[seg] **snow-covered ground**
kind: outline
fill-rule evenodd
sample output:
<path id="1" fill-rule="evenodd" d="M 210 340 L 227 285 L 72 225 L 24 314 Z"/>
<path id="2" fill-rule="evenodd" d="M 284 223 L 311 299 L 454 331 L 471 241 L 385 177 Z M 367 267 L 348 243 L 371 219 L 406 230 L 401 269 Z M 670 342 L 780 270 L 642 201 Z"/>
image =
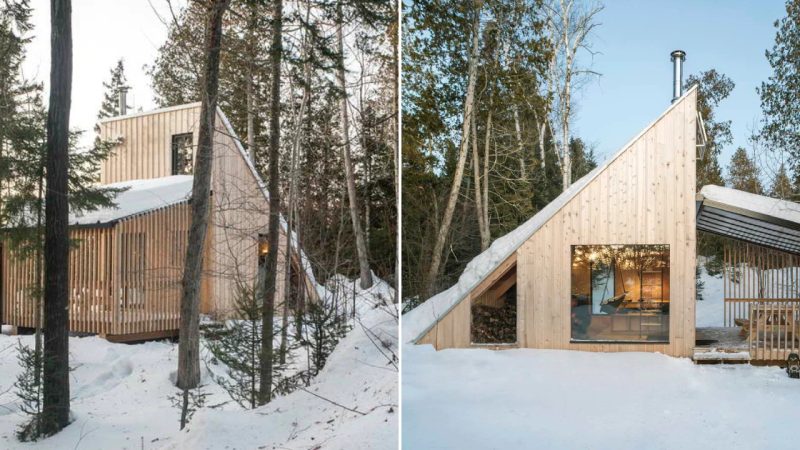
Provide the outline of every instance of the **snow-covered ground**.
<path id="1" fill-rule="evenodd" d="M 789 379 L 781 368 L 744 365 L 696 365 L 687 358 L 676 358 L 654 353 L 595 353 L 572 351 L 521 349 L 498 351 L 479 349 L 449 349 L 436 352 L 431 346 L 403 345 L 403 445 L 405 449 L 432 448 L 482 449 L 487 448 L 596 449 L 798 449 L 795 426 L 800 420 L 800 380 Z M 697 302 L 697 327 L 723 327 L 723 277 L 708 275 L 703 267 L 701 274 L 704 300 Z"/>
<path id="2" fill-rule="evenodd" d="M 700 278 L 704 285 L 702 289 L 702 294 L 703 300 L 696 301 L 696 327 L 724 327 L 724 303 L 723 282 L 722 275 L 713 276 L 708 274 L 703 264 L 699 264 L 700 268 Z"/>
<path id="3" fill-rule="evenodd" d="M 357 290 L 358 321 L 352 331 L 337 346 L 324 369 L 306 390 L 298 390 L 256 410 L 243 410 L 211 379 L 205 367 L 203 371 L 204 391 L 209 394 L 205 408 L 198 411 L 185 431 L 179 431 L 179 412 L 167 398 L 176 392 L 173 382 L 177 365 L 177 344 L 166 342 L 151 342 L 135 345 L 113 344 L 96 337 L 70 338 L 72 406 L 75 421 L 56 436 L 31 444 L 22 444 L 16 440 L 15 430 L 26 418 L 19 413 L 16 398 L 11 387 L 19 371 L 15 350 L 17 339 L 32 345 L 32 336 L 0 336 L 0 448 L 85 449 L 153 449 L 157 448 L 194 449 L 230 448 L 243 449 L 304 449 L 313 448 L 336 449 L 397 449 L 398 403 L 397 370 L 384 355 L 397 351 L 397 309 L 392 303 L 392 290 L 385 283 L 379 282 L 367 292 Z M 226 404 L 218 408 L 207 408 L 221 403 Z M 391 349 L 383 348 L 381 342 L 386 342 Z"/>
<path id="4" fill-rule="evenodd" d="M 498 449 L 515 448 L 564 449 L 798 449 L 796 426 L 800 421 L 800 380 L 790 379 L 780 368 L 743 365 L 697 366 L 689 360 L 650 353 L 606 353 L 521 349 L 498 351 L 478 349 L 450 349 L 437 352 L 429 345 L 420 346 L 404 345 L 403 350 L 403 448 L 408 449 Z"/>

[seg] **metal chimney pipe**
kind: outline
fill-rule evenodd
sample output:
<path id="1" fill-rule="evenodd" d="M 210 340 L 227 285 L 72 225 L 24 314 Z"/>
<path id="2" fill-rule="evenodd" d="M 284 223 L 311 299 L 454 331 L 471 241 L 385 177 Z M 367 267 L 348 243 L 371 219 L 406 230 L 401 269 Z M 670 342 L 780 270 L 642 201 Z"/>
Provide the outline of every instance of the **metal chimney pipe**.
<path id="1" fill-rule="evenodd" d="M 682 82 L 683 82 L 682 76 L 683 72 L 682 70 L 683 62 L 685 59 L 686 53 L 681 50 L 674 50 L 671 54 L 671 60 L 673 63 L 673 95 L 672 102 L 675 102 L 678 98 L 682 96 L 683 92 Z"/>
<path id="2" fill-rule="evenodd" d="M 119 116 L 123 116 L 127 114 L 127 92 L 129 88 L 126 86 L 122 86 L 119 88 L 118 99 L 118 108 Z"/>

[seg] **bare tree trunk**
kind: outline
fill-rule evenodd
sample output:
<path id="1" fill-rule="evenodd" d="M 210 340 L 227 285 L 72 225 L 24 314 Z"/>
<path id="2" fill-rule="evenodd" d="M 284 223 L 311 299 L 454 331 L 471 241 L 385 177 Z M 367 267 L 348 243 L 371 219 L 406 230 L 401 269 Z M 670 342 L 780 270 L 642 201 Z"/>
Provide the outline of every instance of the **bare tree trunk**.
<path id="1" fill-rule="evenodd" d="M 39 202 L 37 206 L 35 269 L 36 276 L 35 285 L 35 292 L 36 306 L 34 323 L 36 328 L 35 335 L 35 342 L 34 379 L 40 394 L 42 387 L 42 374 L 43 328 L 43 310 L 44 306 L 43 297 L 43 244 L 43 211 L 45 174 L 44 159 L 40 159 L 38 178 L 38 184 L 37 188 L 38 192 L 37 198 Z M 41 429 L 41 405 L 38 405 L 37 429 Z"/>
<path id="2" fill-rule="evenodd" d="M 398 15 L 398 20 L 393 22 L 390 26 L 391 40 L 393 47 L 393 117 L 394 141 L 392 146 L 393 152 L 393 181 L 395 185 L 395 200 L 400 204 L 401 195 L 399 161 L 400 119 L 399 121 L 400 101 L 399 79 L 400 63 L 400 54 L 399 33 L 400 13 L 399 2 L 392 2 Z M 400 304 L 400 291 L 399 287 L 401 276 L 399 272 L 401 266 L 400 261 L 401 253 L 401 241 L 398 237 L 396 240 L 396 249 L 394 295 L 395 304 Z M 399 218 L 402 209 L 398 209 L 397 213 Z"/>
<path id="3" fill-rule="evenodd" d="M 247 150 L 250 158 L 254 163 L 255 154 L 256 150 L 255 145 L 255 129 L 256 111 L 254 69 L 256 55 L 254 49 L 257 44 L 255 41 L 255 35 L 254 30 L 256 26 L 256 20 L 257 10 L 255 4 L 249 4 L 250 14 L 248 25 L 248 38 L 247 42 L 248 52 L 247 72 L 246 103 L 247 113 L 246 117 L 247 125 Z"/>
<path id="4" fill-rule="evenodd" d="M 487 229 L 487 225 L 484 220 L 483 207 L 483 193 L 481 175 L 481 159 L 478 151 L 477 134 L 477 128 L 473 113 L 471 129 L 473 172 L 473 177 L 475 181 L 474 191 L 476 214 L 479 228 L 479 232 L 481 239 L 481 247 L 482 251 L 488 247 L 485 237 L 488 233 Z"/>
<path id="5" fill-rule="evenodd" d="M 291 283 L 292 249 L 292 237 L 295 221 L 297 174 L 297 162 L 305 115 L 306 106 L 310 98 L 309 84 L 311 83 L 309 65 L 306 61 L 304 65 L 304 82 L 303 95 L 300 107 L 295 117 L 294 134 L 292 142 L 290 168 L 289 197 L 287 205 L 287 227 L 286 258 L 284 267 L 285 277 L 285 289 L 283 303 L 280 349 L 280 363 L 285 365 L 286 359 L 288 332 L 288 306 L 291 299 L 292 289 Z M 301 58 L 306 60 L 308 41 L 306 37 Z M 306 14 L 306 21 L 309 20 L 310 7 Z M 294 314 L 298 314 L 297 307 Z M 302 279 L 300 273 L 298 279 Z"/>
<path id="6" fill-rule="evenodd" d="M 280 124 L 281 107 L 280 102 L 280 93 L 282 53 L 282 28 L 283 0 L 276 0 L 273 4 L 273 32 L 270 52 L 271 76 L 269 165 L 269 178 L 268 183 L 269 197 L 269 229 L 268 233 L 269 249 L 267 257 L 264 294 L 264 301 L 262 307 L 262 333 L 260 367 L 259 406 L 268 403 L 271 399 L 273 361 L 273 325 L 277 278 L 279 238 L 280 204 L 279 176 Z"/>
<path id="7" fill-rule="evenodd" d="M 479 42 L 480 11 L 476 11 L 472 31 L 472 45 L 470 56 L 468 74 L 468 81 L 464 109 L 462 129 L 462 134 L 459 151 L 459 155 L 453 180 L 442 220 L 437 233 L 432 254 L 431 261 L 425 281 L 424 290 L 424 296 L 429 297 L 432 293 L 439 271 L 444 247 L 450 228 L 461 185 L 469 144 L 471 124 L 473 116 L 474 96 L 477 73 Z"/>
<path id="8" fill-rule="evenodd" d="M 562 132 L 561 143 L 561 160 L 562 182 L 562 190 L 566 190 L 571 184 L 572 161 L 569 144 L 570 136 L 571 102 L 571 92 L 572 72 L 570 69 L 565 71 L 564 80 L 560 124 Z M 568 68 L 572 67 L 573 56 L 569 44 L 566 47 L 566 64 Z M 569 35 L 568 22 L 564 24 L 564 36 L 565 42 L 568 42 Z"/>
<path id="9" fill-rule="evenodd" d="M 49 105 L 47 121 L 45 217 L 44 253 L 49 256 L 45 259 L 44 290 L 44 330 L 42 434 L 51 435 L 63 429 L 69 422 L 70 403 L 68 326 L 69 322 L 69 276 L 68 193 L 69 127 L 71 103 L 72 73 L 72 47 L 71 0 L 51 0 L 51 63 Z"/>
<path id="10" fill-rule="evenodd" d="M 527 167 L 525 159 L 524 149 L 524 145 L 522 139 L 522 134 L 519 113 L 519 109 L 516 105 L 514 108 L 515 136 L 517 144 L 516 148 L 518 156 L 520 163 L 520 174 L 523 181 L 528 179 Z"/>
<path id="11" fill-rule="evenodd" d="M 343 151 L 351 220 L 355 236 L 360 273 L 360 285 L 363 290 L 372 286 L 373 282 L 369 264 L 369 256 L 365 238 L 361 225 L 360 213 L 355 184 L 355 177 L 350 147 L 349 124 L 349 119 L 345 71 L 345 58 L 343 38 L 343 32 L 344 22 L 342 0 L 337 0 L 337 40 L 338 50 L 341 61 L 337 71 L 338 82 L 342 97 L 341 102 L 341 111 L 342 131 L 344 143 Z"/>
<path id="12" fill-rule="evenodd" d="M 209 222 L 211 179 L 213 160 L 213 135 L 215 128 L 218 90 L 220 53 L 222 37 L 222 19 L 230 0 L 215 0 L 207 5 L 207 21 L 205 48 L 206 52 L 206 60 L 203 77 L 203 88 L 196 161 L 192 188 L 191 219 L 188 240 L 192 245 L 188 245 L 182 282 L 182 293 L 180 309 L 180 318 L 178 368 L 176 384 L 180 389 L 192 389 L 197 387 L 200 381 L 199 346 L 199 295 L 206 234 Z"/>
<path id="13" fill-rule="evenodd" d="M 484 181 L 482 186 L 483 190 L 482 211 L 485 229 L 481 236 L 481 244 L 482 250 L 487 250 L 491 242 L 489 212 L 489 164 L 491 137 L 493 120 L 492 108 L 494 100 L 490 98 L 489 105 L 489 111 L 487 117 L 484 151 L 483 167 L 483 175 Z"/>

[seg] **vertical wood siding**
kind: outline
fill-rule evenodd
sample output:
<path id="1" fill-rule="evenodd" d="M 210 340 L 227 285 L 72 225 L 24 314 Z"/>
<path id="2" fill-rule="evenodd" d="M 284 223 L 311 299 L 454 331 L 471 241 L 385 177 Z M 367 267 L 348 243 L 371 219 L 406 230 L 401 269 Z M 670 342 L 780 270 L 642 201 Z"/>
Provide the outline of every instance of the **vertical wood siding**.
<path id="1" fill-rule="evenodd" d="M 696 239 L 695 216 L 696 92 L 692 91 L 623 150 L 612 162 L 526 241 L 516 252 L 518 345 L 522 347 L 595 351 L 656 351 L 677 356 L 691 356 L 695 342 L 695 282 Z M 669 343 L 616 344 L 610 343 L 571 343 L 570 303 L 571 287 L 571 245 L 668 244 L 670 251 L 670 288 L 671 294 Z M 419 342 L 435 344 L 437 348 L 470 346 L 470 295 L 435 325 Z"/>
<path id="2" fill-rule="evenodd" d="M 181 286 L 190 216 L 189 205 L 185 202 L 167 208 L 122 220 L 113 226 L 105 228 L 74 228 L 69 231 L 73 244 L 70 252 L 70 331 L 115 335 L 150 333 L 178 329 Z M 35 327 L 35 304 L 30 293 L 35 284 L 34 258 L 20 259 L 4 248 L 2 282 L 3 322 L 25 327 Z M 206 264 L 201 292 L 201 304 L 206 303 L 211 295 L 211 285 Z"/>
<path id="3" fill-rule="evenodd" d="M 252 286 L 256 280 L 258 265 L 258 235 L 267 233 L 269 204 L 230 132 L 225 128 L 222 117 L 217 115 L 214 139 L 214 162 L 212 174 L 212 206 L 206 264 L 208 277 L 203 286 L 210 291 L 203 304 L 203 311 L 221 318 L 229 317 L 232 312 L 238 284 Z M 116 147 L 114 154 L 102 166 L 101 183 L 109 183 L 136 179 L 164 177 L 172 175 L 171 140 L 173 135 L 192 132 L 195 148 L 198 140 L 200 104 L 196 103 L 140 115 L 107 120 L 101 123 L 101 136 L 106 139 L 122 138 L 122 143 Z M 278 258 L 279 266 L 277 292 L 277 299 L 283 299 L 285 282 L 284 269 L 286 237 L 282 232 Z"/>

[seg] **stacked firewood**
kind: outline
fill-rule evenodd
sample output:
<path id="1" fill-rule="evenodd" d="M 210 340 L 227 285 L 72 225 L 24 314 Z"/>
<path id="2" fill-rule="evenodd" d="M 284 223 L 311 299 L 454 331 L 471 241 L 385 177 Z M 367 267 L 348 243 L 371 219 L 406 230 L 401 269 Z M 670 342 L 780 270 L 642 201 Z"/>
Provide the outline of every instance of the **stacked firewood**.
<path id="1" fill-rule="evenodd" d="M 472 325 L 471 330 L 473 343 L 512 343 L 516 342 L 516 302 L 511 302 L 504 302 L 503 306 L 497 307 L 482 305 L 472 305 Z"/>

